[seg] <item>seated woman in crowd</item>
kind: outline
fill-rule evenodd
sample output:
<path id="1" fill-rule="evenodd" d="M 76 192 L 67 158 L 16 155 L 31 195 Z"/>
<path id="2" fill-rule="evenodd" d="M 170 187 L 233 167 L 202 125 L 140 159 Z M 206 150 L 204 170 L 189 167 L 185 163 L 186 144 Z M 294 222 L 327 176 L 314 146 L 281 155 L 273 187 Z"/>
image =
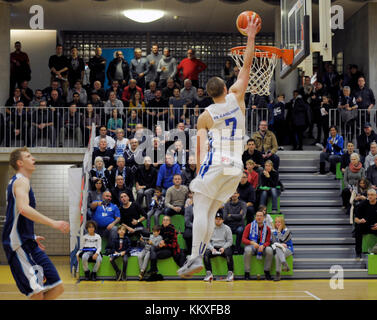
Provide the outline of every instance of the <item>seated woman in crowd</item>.
<path id="1" fill-rule="evenodd" d="M 96 128 L 96 132 L 94 134 L 96 137 L 98 134 L 99 127 L 101 124 L 100 115 L 94 111 L 93 105 L 92 104 L 88 104 L 86 108 L 85 112 L 83 116 L 84 130 L 84 146 L 87 146 L 88 144 L 92 126 L 92 123 L 94 123 Z"/>
<path id="2" fill-rule="evenodd" d="M 357 188 L 353 190 L 350 201 L 351 208 L 350 213 L 350 223 L 353 224 L 353 220 L 355 209 L 359 206 L 361 202 L 367 199 L 367 192 L 371 185 L 369 181 L 365 178 L 361 178 L 358 182 Z"/>
<path id="3" fill-rule="evenodd" d="M 88 202 L 87 220 L 91 220 L 92 214 L 96 209 L 98 206 L 102 204 L 102 194 L 105 189 L 103 185 L 103 183 L 102 179 L 98 179 L 94 184 L 95 186 L 95 190 L 89 190 L 88 193 L 88 197 L 87 204 Z"/>
<path id="4" fill-rule="evenodd" d="M 267 226 L 271 229 L 273 228 L 273 220 L 270 214 L 267 213 L 267 207 L 262 205 L 258 207 L 258 211 L 263 212 L 264 218 L 264 220 Z"/>
<path id="5" fill-rule="evenodd" d="M 278 196 L 279 196 L 278 192 L 277 187 L 279 183 L 279 177 L 277 171 L 274 170 L 272 161 L 268 159 L 265 163 L 265 167 L 260 177 L 261 178 L 260 185 L 261 192 L 260 201 L 260 205 L 266 206 L 268 196 L 272 196 L 272 214 L 276 214 L 278 209 Z"/>
<path id="6" fill-rule="evenodd" d="M 137 111 L 134 109 L 130 111 L 130 114 L 126 120 L 125 127 L 126 134 L 128 139 L 132 139 L 134 137 L 136 130 L 136 125 L 141 122 L 139 118 L 137 116 Z"/>
<path id="7" fill-rule="evenodd" d="M 350 208 L 350 200 L 352 191 L 357 188 L 358 182 L 360 179 L 365 178 L 365 170 L 362 166 L 359 155 L 357 153 L 353 153 L 350 157 L 351 161 L 350 165 L 346 169 L 344 173 L 344 183 L 345 187 L 342 192 L 343 208 L 347 213 Z"/>
<path id="8" fill-rule="evenodd" d="M 133 97 L 130 101 L 128 111 L 136 110 L 138 118 L 144 120 L 145 110 L 146 112 L 146 107 L 145 103 L 142 99 L 141 95 L 139 91 L 136 91 Z"/>
<path id="9" fill-rule="evenodd" d="M 124 130 L 121 128 L 119 128 L 115 130 L 116 137 L 114 151 L 114 161 L 117 162 L 118 158 L 123 156 L 129 144 L 129 139 L 125 138 L 124 135 Z"/>
<path id="10" fill-rule="evenodd" d="M 106 189 L 110 187 L 109 180 L 110 182 L 110 173 L 104 166 L 104 162 L 102 158 L 103 157 L 96 157 L 94 161 L 94 168 L 90 171 L 89 175 L 89 179 L 91 184 L 91 188 L 92 190 L 96 190 L 95 184 L 97 180 L 102 180 L 103 184 L 103 187 Z"/>
<path id="11" fill-rule="evenodd" d="M 118 111 L 117 109 L 113 109 L 111 118 L 108 120 L 107 125 L 107 129 L 110 134 L 111 137 L 115 138 L 117 128 L 118 129 L 122 129 L 123 127 L 123 122 L 122 118 L 119 118 L 118 115 Z"/>
<path id="12" fill-rule="evenodd" d="M 289 229 L 286 227 L 284 217 L 276 217 L 275 220 L 274 227 L 272 230 L 272 248 L 276 251 L 275 255 L 276 269 L 276 276 L 273 281 L 280 281 L 280 277 L 281 269 L 286 272 L 290 270 L 288 265 L 286 261 L 286 258 L 294 253 L 292 239 L 292 235 Z"/>

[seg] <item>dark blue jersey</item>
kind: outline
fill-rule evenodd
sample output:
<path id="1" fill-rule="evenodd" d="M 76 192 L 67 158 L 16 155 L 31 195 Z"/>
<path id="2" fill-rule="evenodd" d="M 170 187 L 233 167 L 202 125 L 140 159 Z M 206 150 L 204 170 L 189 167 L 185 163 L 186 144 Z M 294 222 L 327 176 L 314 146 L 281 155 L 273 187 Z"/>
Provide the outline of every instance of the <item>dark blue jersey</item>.
<path id="1" fill-rule="evenodd" d="M 12 177 L 8 185 L 7 190 L 7 205 L 6 218 L 2 238 L 4 248 L 7 252 L 16 250 L 28 240 L 35 240 L 34 229 L 34 222 L 19 213 L 16 207 L 16 198 L 14 192 L 14 185 L 15 181 L 24 176 L 21 174 L 17 174 Z M 31 187 L 30 186 L 29 197 L 29 205 L 35 209 L 36 204 L 35 197 Z"/>

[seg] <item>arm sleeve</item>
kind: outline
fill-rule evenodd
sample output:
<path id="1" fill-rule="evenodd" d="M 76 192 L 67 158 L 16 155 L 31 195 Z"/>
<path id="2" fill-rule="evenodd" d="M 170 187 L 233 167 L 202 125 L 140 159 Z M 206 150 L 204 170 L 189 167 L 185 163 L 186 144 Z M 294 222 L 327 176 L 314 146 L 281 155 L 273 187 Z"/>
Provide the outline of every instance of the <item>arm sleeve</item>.
<path id="1" fill-rule="evenodd" d="M 176 75 L 178 71 L 177 68 L 177 63 L 175 58 L 174 57 L 171 61 L 172 67 L 173 67 L 172 74 L 169 76 L 172 78 L 174 78 Z"/>
<path id="2" fill-rule="evenodd" d="M 287 228 L 287 230 L 284 234 L 278 233 L 278 240 L 283 243 L 285 243 L 292 239 L 292 233 Z"/>
<path id="3" fill-rule="evenodd" d="M 140 216 L 147 218 L 147 214 L 146 214 L 144 209 L 139 205 L 137 203 L 137 212 L 138 212 Z"/>
<path id="4" fill-rule="evenodd" d="M 278 149 L 278 145 L 277 140 L 275 134 L 273 134 L 272 137 L 272 148 L 271 153 L 274 154 L 276 153 Z"/>
<path id="5" fill-rule="evenodd" d="M 101 253 L 102 247 L 101 249 L 102 244 L 102 240 L 100 236 L 101 235 L 96 234 L 97 242 L 97 249 L 96 253 L 99 254 Z"/>
<path id="6" fill-rule="evenodd" d="M 242 237 L 242 243 L 246 245 L 250 245 L 251 243 L 251 241 L 249 239 L 250 230 L 251 224 L 249 224 L 245 227 Z"/>
<path id="7" fill-rule="evenodd" d="M 161 187 L 162 187 L 161 185 L 163 173 L 161 172 L 163 171 L 161 167 L 160 170 L 158 172 L 156 184 L 156 186 Z"/>
<path id="8" fill-rule="evenodd" d="M 226 242 L 224 246 L 224 249 L 226 249 L 232 246 L 233 242 L 233 239 L 231 230 L 228 226 L 228 228 L 226 228 L 226 232 L 225 236 L 226 238 Z"/>
<path id="9" fill-rule="evenodd" d="M 267 233 L 265 242 L 264 245 L 263 243 L 264 247 L 266 247 L 270 246 L 271 242 L 271 230 L 268 226 L 267 229 Z"/>
<path id="10" fill-rule="evenodd" d="M 166 193 L 165 200 L 165 207 L 172 209 L 173 207 L 174 206 L 170 203 L 171 201 L 171 192 L 170 188 L 169 188 Z"/>

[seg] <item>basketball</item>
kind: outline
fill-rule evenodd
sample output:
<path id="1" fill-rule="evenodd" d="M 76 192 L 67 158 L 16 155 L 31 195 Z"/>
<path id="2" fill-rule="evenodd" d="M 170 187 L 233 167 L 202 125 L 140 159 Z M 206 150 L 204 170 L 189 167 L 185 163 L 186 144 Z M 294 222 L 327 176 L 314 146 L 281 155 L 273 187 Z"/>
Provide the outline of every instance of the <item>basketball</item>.
<path id="1" fill-rule="evenodd" d="M 260 22 L 261 22 L 258 28 L 257 33 L 259 33 L 261 29 L 261 26 L 262 20 L 258 14 L 256 12 L 252 11 L 244 11 L 237 17 L 236 24 L 238 30 L 242 35 L 247 36 L 247 34 L 241 29 L 245 29 L 247 27 L 248 21 L 247 16 L 251 17 L 252 21 L 256 18 L 259 18 Z"/>

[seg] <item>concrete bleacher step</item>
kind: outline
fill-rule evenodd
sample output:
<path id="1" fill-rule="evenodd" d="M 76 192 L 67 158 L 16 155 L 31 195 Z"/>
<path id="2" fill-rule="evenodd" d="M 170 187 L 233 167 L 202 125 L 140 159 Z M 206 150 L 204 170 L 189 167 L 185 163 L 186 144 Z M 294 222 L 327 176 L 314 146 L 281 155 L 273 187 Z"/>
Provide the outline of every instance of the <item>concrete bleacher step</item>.
<path id="1" fill-rule="evenodd" d="M 316 175 L 313 173 L 287 173 L 281 172 L 279 167 L 279 177 L 283 182 L 288 180 L 299 181 L 305 180 L 303 181 L 306 182 L 334 182 L 334 181 L 339 183 L 339 181 L 335 180 L 335 176 L 333 175 L 327 176 L 329 175 Z"/>
<path id="2" fill-rule="evenodd" d="M 307 269 L 296 269 L 293 276 L 288 277 L 291 279 L 330 279 L 334 277 L 334 273 L 330 273 L 330 269 L 328 268 L 323 269 L 315 268 L 309 268 Z M 368 275 L 368 269 L 364 268 L 358 269 L 353 269 L 343 268 L 343 273 L 344 279 L 362 279 L 371 278 L 373 279 L 377 276 Z"/>
<path id="3" fill-rule="evenodd" d="M 301 225 L 297 225 L 295 226 L 291 226 L 290 229 L 293 235 L 296 236 L 304 236 L 309 235 L 312 237 L 328 237 L 348 236 L 350 235 L 352 231 L 352 226 L 350 225 L 343 226 L 345 225 L 339 226 L 311 226 Z"/>
<path id="4" fill-rule="evenodd" d="M 307 245 L 302 245 L 295 248 L 294 257 L 297 258 L 354 258 L 355 256 L 354 245 L 311 245 L 313 246 Z"/>
<path id="5" fill-rule="evenodd" d="M 295 245 L 321 245 L 342 244 L 350 244 L 354 245 L 355 241 L 355 239 L 350 236 L 351 235 L 344 237 L 311 237 L 310 235 L 306 236 L 294 236 L 293 234 L 292 240 Z"/>
<path id="6" fill-rule="evenodd" d="M 313 190 L 307 191 L 309 190 L 295 189 L 289 189 L 284 191 L 280 197 L 282 199 L 294 197 L 299 200 L 306 198 L 312 199 L 316 199 L 333 198 L 339 197 L 340 193 L 339 190 Z"/>
<path id="7" fill-rule="evenodd" d="M 279 166 L 279 173 L 288 173 L 290 172 L 294 173 L 298 172 L 309 173 L 313 173 L 318 171 L 318 166 L 302 166 L 298 167 L 294 166 Z"/>
<path id="8" fill-rule="evenodd" d="M 335 180 L 323 182 L 324 181 L 307 182 L 300 180 L 285 180 L 287 181 L 283 181 L 284 186 L 286 190 L 284 191 L 287 191 L 293 189 L 316 189 L 329 190 L 334 189 L 339 190 L 340 182 Z"/>
<path id="9" fill-rule="evenodd" d="M 281 195 L 280 202 L 281 211 L 285 213 L 283 210 L 283 207 L 294 207 L 292 206 L 301 207 L 340 207 L 342 204 L 341 198 L 337 199 L 314 199 L 310 196 L 297 198 L 291 197 L 290 199 L 289 197 L 285 198 Z"/>
<path id="10" fill-rule="evenodd" d="M 292 214 L 292 217 L 298 215 L 303 218 L 308 216 L 313 218 L 318 216 L 325 215 L 332 218 L 345 217 L 347 217 L 341 207 L 309 207 L 305 208 L 299 207 L 295 207 L 281 206 L 281 208 L 282 212 L 284 208 L 284 213 L 286 218 L 290 218 Z"/>
<path id="11" fill-rule="evenodd" d="M 330 218 L 314 218 L 308 217 L 302 218 L 302 216 L 304 216 L 299 214 L 295 215 L 289 214 L 289 218 L 285 218 L 286 223 L 290 225 L 290 226 L 295 225 L 349 225 L 349 219 L 348 217 Z"/>
<path id="12" fill-rule="evenodd" d="M 338 265 L 348 269 L 366 269 L 367 259 L 361 259 L 358 261 L 354 258 L 298 258 L 294 260 L 294 270 L 301 269 L 316 268 L 320 269 L 324 269 L 328 268 L 329 269 L 335 265 Z"/>

